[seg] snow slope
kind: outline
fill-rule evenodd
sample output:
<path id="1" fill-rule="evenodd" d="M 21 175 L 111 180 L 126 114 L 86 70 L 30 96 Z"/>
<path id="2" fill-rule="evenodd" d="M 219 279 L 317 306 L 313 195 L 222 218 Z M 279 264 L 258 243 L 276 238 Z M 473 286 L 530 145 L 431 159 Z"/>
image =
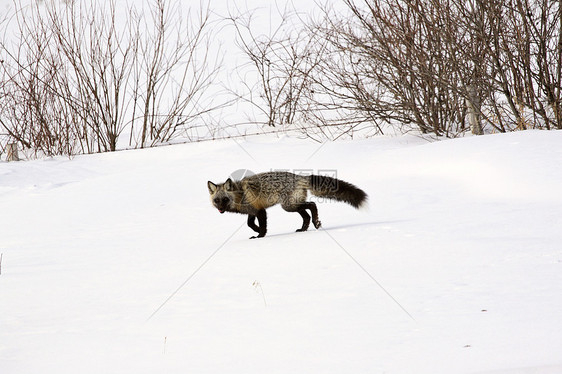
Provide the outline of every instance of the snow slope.
<path id="1" fill-rule="evenodd" d="M 170 146 L 154 149 L 16 163 L 0 163 L 0 250 L 2 257 L 0 280 L 0 373 L 11 373 L 510 373 L 562 373 L 562 148 L 562 132 L 528 132 L 431 142 L 410 136 L 319 144 L 299 139 L 267 137 Z M 278 207 L 270 208 L 268 237 L 251 241 L 243 215 L 220 214 L 209 204 L 206 181 L 223 182 L 231 172 L 243 167 L 256 172 L 274 169 L 337 170 L 338 177 L 362 187 L 370 196 L 370 210 L 360 212 L 340 203 L 318 202 L 323 230 L 293 233 L 301 224 L 298 214 L 284 212 Z"/>

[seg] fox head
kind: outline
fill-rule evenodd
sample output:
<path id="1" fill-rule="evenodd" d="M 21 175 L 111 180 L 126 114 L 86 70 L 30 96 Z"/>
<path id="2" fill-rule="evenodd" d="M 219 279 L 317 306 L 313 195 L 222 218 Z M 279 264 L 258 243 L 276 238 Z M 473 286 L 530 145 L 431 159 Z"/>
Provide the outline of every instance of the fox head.
<path id="1" fill-rule="evenodd" d="M 230 178 L 222 184 L 215 184 L 210 181 L 207 182 L 208 188 L 210 195 L 211 202 L 215 208 L 217 208 L 221 214 L 227 211 L 231 210 L 234 198 L 233 192 L 235 188 L 234 184 Z"/>

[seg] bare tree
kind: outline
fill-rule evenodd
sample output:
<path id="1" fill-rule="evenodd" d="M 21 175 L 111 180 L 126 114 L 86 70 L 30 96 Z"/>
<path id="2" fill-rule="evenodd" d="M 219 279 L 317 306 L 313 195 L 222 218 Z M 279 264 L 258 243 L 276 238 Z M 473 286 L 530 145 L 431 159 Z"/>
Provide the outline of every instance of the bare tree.
<path id="1" fill-rule="evenodd" d="M 468 118 L 473 133 L 482 134 L 485 128 L 499 132 L 530 128 L 558 128 L 561 114 L 562 38 L 561 3 L 544 0 L 407 0 L 391 1 L 345 0 L 349 14 L 326 11 L 325 16 L 314 25 L 329 43 L 327 56 L 315 71 L 314 80 L 315 101 L 318 109 L 315 113 L 321 125 L 333 123 L 370 123 L 379 132 L 383 131 L 385 123 L 402 131 L 413 129 L 438 135 L 454 136 L 469 129 L 465 123 Z"/>
<path id="2" fill-rule="evenodd" d="M 8 48 L 5 41 L 0 44 L 2 55 L 1 75 L 2 79 L 1 87 L 3 99 L 0 105 L 0 124 L 10 140 L 19 142 L 26 148 L 49 155 L 58 154 L 72 154 L 74 150 L 74 137 L 68 115 L 73 116 L 54 88 L 59 81 L 64 78 L 64 67 L 60 59 L 60 55 L 53 50 L 51 42 L 52 36 L 46 29 L 38 28 L 35 33 L 29 32 L 30 22 L 37 22 L 33 17 L 28 17 L 22 8 L 20 15 L 26 17 L 26 22 L 18 22 L 19 39 L 13 44 L 13 48 Z"/>
<path id="3" fill-rule="evenodd" d="M 169 6 L 165 0 L 156 0 L 156 4 L 151 10 L 151 26 L 155 31 L 140 41 L 141 58 L 136 61 L 135 70 L 136 82 L 142 82 L 136 89 L 135 112 L 142 118 L 140 137 L 137 141 L 140 147 L 150 146 L 160 142 L 167 142 L 187 129 L 203 115 L 228 104 L 227 102 L 215 103 L 206 95 L 213 84 L 221 65 L 220 55 L 217 51 L 212 55 L 210 24 L 211 26 L 209 6 L 199 9 L 196 14 L 191 13 L 185 18 L 191 21 L 186 23 L 178 19 L 179 5 Z"/>
<path id="4" fill-rule="evenodd" d="M 461 70 L 450 63 L 464 44 L 453 10 L 447 2 L 418 0 L 388 1 L 383 0 L 378 2 L 345 0 L 351 14 L 345 18 L 328 14 L 319 26 L 330 41 L 336 55 L 324 68 L 317 81 L 323 90 L 339 100 L 331 104 L 338 109 L 346 109 L 352 113 L 341 120 L 353 120 L 357 123 L 368 122 L 376 124 L 378 132 L 382 132 L 383 123 L 401 127 L 403 132 L 413 128 L 425 133 L 433 133 L 437 135 L 451 135 L 463 130 L 462 114 L 465 110 L 466 87 L 462 83 L 467 81 Z"/>
<path id="5" fill-rule="evenodd" d="M 533 112 L 533 127 L 562 128 L 561 88 L 562 83 L 562 5 L 557 1 L 539 0 L 533 1 L 516 0 L 507 3 L 506 20 L 507 26 L 513 31 L 509 36 L 510 44 L 505 43 L 504 50 L 510 51 L 509 46 L 515 46 L 514 51 L 509 54 L 514 59 L 511 66 L 518 78 L 513 80 L 522 89 L 517 97 L 519 101 Z"/>
<path id="6" fill-rule="evenodd" d="M 246 93 L 234 92 L 238 98 L 252 105 L 264 117 L 250 118 L 251 123 L 262 123 L 271 127 L 287 125 L 291 125 L 303 118 L 304 113 L 308 110 L 311 86 L 311 73 L 320 63 L 323 57 L 317 46 L 317 38 L 311 35 L 301 22 L 297 14 L 286 9 L 280 15 L 281 20 L 276 28 L 269 35 L 257 34 L 253 26 L 253 14 L 232 15 L 228 18 L 236 32 L 238 46 L 248 60 L 246 67 L 250 68 L 240 80 L 245 89 Z"/>
<path id="7" fill-rule="evenodd" d="M 204 6 L 195 19 L 188 13 L 185 23 L 178 4 L 160 0 L 148 4 L 151 18 L 141 9 L 130 6 L 123 12 L 114 1 L 102 2 L 94 0 L 87 2 L 61 2 L 49 1 L 17 9 L 14 18 L 18 25 L 16 40 L 0 43 L 1 69 L 0 93 L 4 98 L 0 107 L 0 123 L 5 133 L 26 147 L 47 154 L 68 154 L 113 151 L 117 149 L 120 136 L 126 131 L 130 132 L 129 145 L 144 147 L 169 141 L 176 136 L 185 136 L 190 126 L 207 113 L 223 105 L 207 94 L 220 67 L 219 51 L 214 56 L 210 53 L 209 8 Z"/>

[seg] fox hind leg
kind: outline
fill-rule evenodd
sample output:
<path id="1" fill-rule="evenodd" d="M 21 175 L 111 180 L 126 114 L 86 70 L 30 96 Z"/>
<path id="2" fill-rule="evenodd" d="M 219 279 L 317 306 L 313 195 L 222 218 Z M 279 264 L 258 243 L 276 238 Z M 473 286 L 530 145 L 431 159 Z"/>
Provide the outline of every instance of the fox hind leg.
<path id="1" fill-rule="evenodd" d="M 302 209 L 309 209 L 312 215 L 312 221 L 315 228 L 317 229 L 321 228 L 321 222 L 319 219 L 318 214 L 318 210 L 316 204 L 313 202 L 306 202 L 300 205 L 304 208 Z"/>
<path id="2" fill-rule="evenodd" d="M 303 223 L 301 228 L 295 231 L 300 232 L 307 231 L 311 220 L 311 217 L 306 210 L 310 210 L 312 217 L 312 221 L 316 229 L 321 228 L 321 223 L 318 218 L 318 211 L 315 202 L 305 202 L 297 205 L 282 205 L 283 209 L 289 212 L 298 212 L 303 219 Z"/>
<path id="3" fill-rule="evenodd" d="M 306 211 L 304 208 L 300 208 L 296 211 L 300 214 L 303 219 L 303 223 L 301 228 L 296 230 L 296 232 L 302 232 L 307 231 L 308 228 L 310 223 L 310 216 Z"/>

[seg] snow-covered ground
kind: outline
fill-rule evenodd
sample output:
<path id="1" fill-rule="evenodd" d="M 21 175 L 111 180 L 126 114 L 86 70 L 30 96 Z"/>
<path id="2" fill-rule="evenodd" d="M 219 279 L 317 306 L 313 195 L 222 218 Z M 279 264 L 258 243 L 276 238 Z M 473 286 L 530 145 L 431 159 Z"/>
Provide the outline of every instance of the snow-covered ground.
<path id="1" fill-rule="evenodd" d="M 266 137 L 180 145 L 145 150 L 0 164 L 0 252 L 2 256 L 0 280 L 0 373 L 29 373 L 479 373 L 561 373 L 562 364 L 562 132 L 527 132 L 430 142 L 411 136 L 319 144 L 302 139 Z M 301 222 L 300 215 L 270 208 L 268 237 L 254 241 L 242 215 L 217 213 L 208 200 L 206 181 L 223 182 L 232 171 L 247 168 L 255 172 L 279 169 L 337 170 L 338 177 L 362 187 L 370 196 L 370 210 L 361 212 L 341 203 L 318 202 L 323 229 L 294 234 Z"/>

